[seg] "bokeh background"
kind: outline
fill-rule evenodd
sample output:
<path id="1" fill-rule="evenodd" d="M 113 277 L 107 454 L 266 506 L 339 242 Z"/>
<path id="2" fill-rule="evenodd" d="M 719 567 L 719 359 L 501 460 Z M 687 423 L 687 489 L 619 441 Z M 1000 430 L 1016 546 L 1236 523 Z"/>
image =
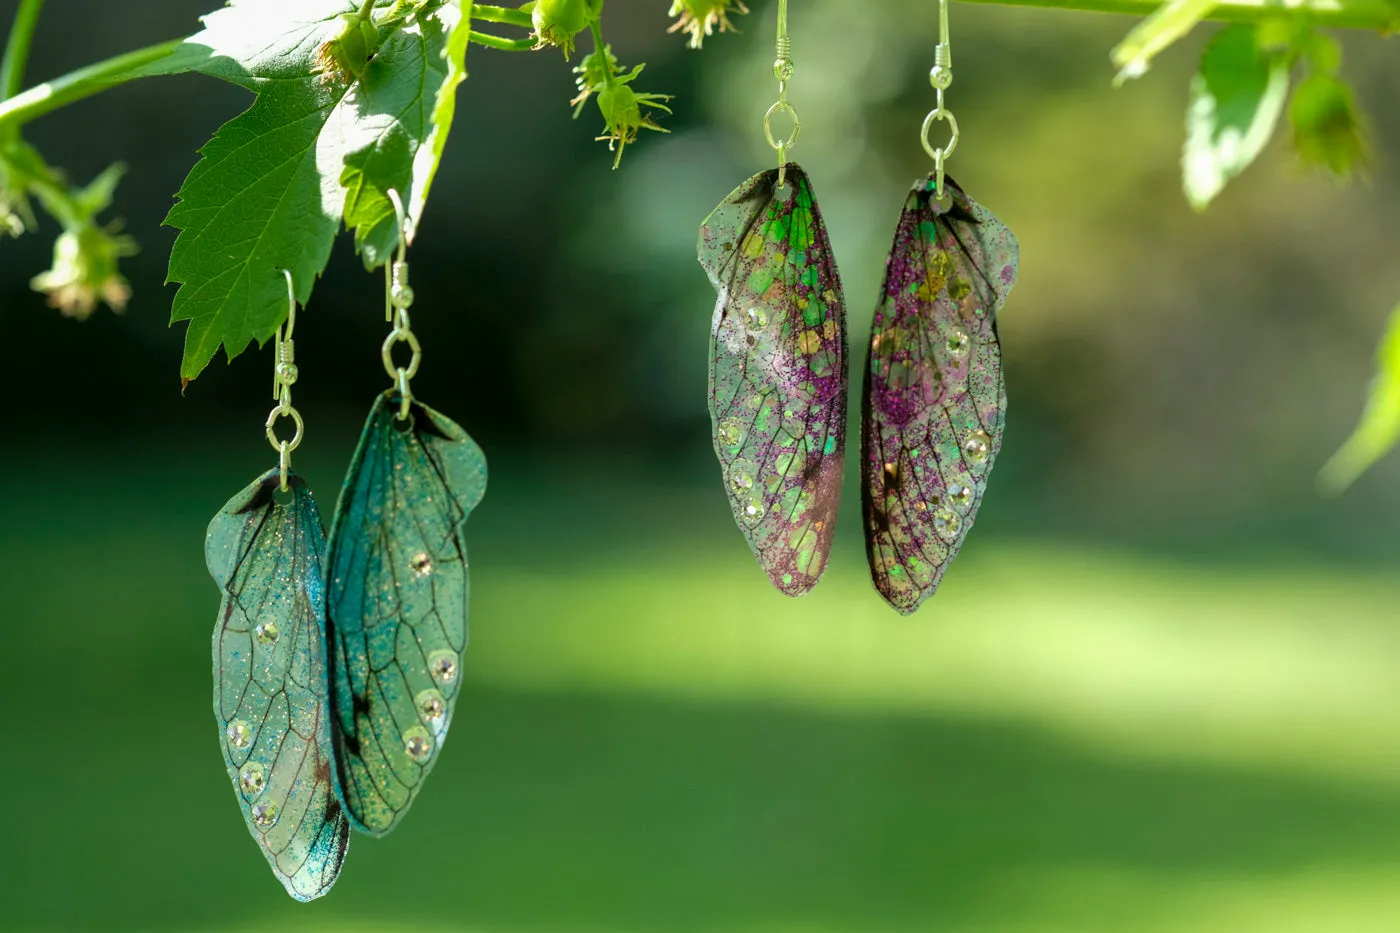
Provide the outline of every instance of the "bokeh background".
<path id="1" fill-rule="evenodd" d="M 1375 36 L 1347 36 L 1345 66 L 1372 118 L 1373 178 L 1346 187 L 1301 171 L 1282 138 L 1201 217 L 1178 190 L 1187 80 L 1210 27 L 1168 52 L 1141 81 L 1113 91 L 1107 53 L 1131 19 L 961 4 L 952 9 L 957 80 L 948 98 L 964 129 L 953 173 L 1020 235 L 1023 268 L 1001 324 L 1011 405 L 1005 444 L 977 528 L 936 598 L 910 619 L 886 609 L 866 580 L 853 471 L 830 572 L 811 596 L 792 602 L 770 589 L 733 526 L 709 445 L 704 383 L 712 293 L 693 256 L 697 223 L 733 186 L 771 161 L 758 122 L 771 97 L 771 2 L 695 53 L 666 31 L 666 0 L 613 0 L 606 27 L 623 63 L 647 62 L 644 87 L 677 94 L 669 136 L 647 136 L 613 172 L 593 114 L 570 121 L 571 76 L 556 52 L 514 55 L 472 48 L 448 156 L 411 258 L 425 362 L 414 391 L 476 434 L 492 461 L 491 490 L 473 520 L 473 644 L 452 744 L 409 819 L 388 839 L 356 838 L 339 887 L 311 907 L 288 901 L 246 835 L 224 774 L 209 706 L 209 635 L 219 600 L 201 559 L 208 517 L 273 459 L 261 431 L 270 402 L 267 350 L 213 366 L 181 396 L 164 266 L 174 232 L 158 225 L 204 139 L 249 102 L 245 93 L 194 75 L 133 84 L 35 122 L 27 136 L 80 181 L 118 158 L 131 165 L 116 207 L 145 251 L 125 264 L 136 294 L 127 313 L 73 323 L 47 308 L 26 281 L 47 266 L 52 230 L 0 245 L 0 388 L 9 404 L 0 428 L 0 929 L 7 931 L 448 931 L 586 933 L 1370 933 L 1400 929 L 1400 468 L 1392 458 L 1335 501 L 1315 495 L 1314 474 L 1357 417 L 1386 311 L 1400 296 L 1400 132 L 1394 48 Z M 802 161 L 814 179 L 846 281 L 853 347 L 863 346 L 891 229 L 908 184 L 928 167 L 915 135 L 930 102 L 936 7 L 926 0 L 799 0 L 792 9 Z M 300 324 L 298 401 L 310 433 L 296 459 L 329 510 L 367 405 L 382 386 L 380 292 L 343 241 Z M 209 0 L 50 0 L 35 46 L 31 80 L 193 29 Z"/>

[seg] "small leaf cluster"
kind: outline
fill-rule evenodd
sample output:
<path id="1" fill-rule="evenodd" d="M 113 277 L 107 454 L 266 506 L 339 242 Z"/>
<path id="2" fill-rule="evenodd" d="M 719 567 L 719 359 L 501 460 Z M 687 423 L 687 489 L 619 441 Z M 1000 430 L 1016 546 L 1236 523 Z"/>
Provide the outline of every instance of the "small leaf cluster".
<path id="1" fill-rule="evenodd" d="M 119 270 L 120 260 L 137 252 L 137 245 L 131 237 L 120 233 L 120 221 L 102 224 L 97 217 L 109 208 L 125 166 L 115 163 L 86 186 L 72 186 L 61 172 L 47 165 L 40 153 L 13 132 L 0 134 L 0 236 L 16 237 L 39 227 L 29 198 L 33 196 L 62 228 L 55 242 L 51 268 L 31 279 L 31 287 L 47 295 L 49 304 L 70 318 L 87 319 L 101 302 L 116 312 L 124 311 L 131 290 Z"/>
<path id="2" fill-rule="evenodd" d="M 179 231 L 170 258 L 168 281 L 177 284 L 171 322 L 189 322 L 180 374 L 186 383 L 198 376 L 221 349 L 228 359 L 270 339 L 289 313 L 284 272 L 291 272 L 296 302 L 306 304 L 341 229 L 350 230 L 366 269 L 385 264 L 398 246 L 400 231 L 390 194 L 400 195 L 415 229 L 444 151 L 469 43 L 511 52 L 554 47 L 572 59 L 578 34 L 589 31 L 595 47 L 576 69 L 575 117 L 592 98 L 603 122 L 602 139 L 617 153 L 614 166 L 643 130 L 666 132 L 656 122 L 671 96 L 637 88 L 645 65 L 624 69 L 602 38 L 603 0 L 536 0 L 514 8 L 455 0 L 232 0 L 202 18 L 203 29 L 181 43 L 167 43 L 101 63 L 92 77 L 67 76 L 73 100 L 134 79 L 194 71 L 234 84 L 254 95 L 250 107 L 218 129 L 181 187 L 165 222 Z M 116 165 L 85 187 L 72 185 L 20 136 L 25 121 L 57 107 L 35 106 L 51 96 L 44 86 L 29 91 L 31 109 L 10 105 L 0 120 L 0 240 L 35 230 L 34 201 L 61 223 L 52 268 L 31 280 L 63 314 L 86 318 L 101 302 L 120 312 L 131 294 L 118 262 L 136 251 L 135 241 L 98 217 L 109 207 L 122 170 Z M 727 14 L 743 10 L 742 3 L 688 0 L 671 8 L 697 48 L 702 34 L 729 27 Z M 8 87 L 0 88 L 0 106 L 17 90 L 24 63 L 8 50 L 0 66 Z M 528 39 L 476 30 L 483 23 L 529 30 Z M 27 36 L 6 46 L 27 50 Z"/>
<path id="3" fill-rule="evenodd" d="M 597 104 L 604 121 L 605 131 L 598 139 L 609 143 L 610 151 L 616 150 L 614 168 L 619 167 L 626 145 L 635 142 L 641 129 L 668 133 L 652 119 L 652 111 L 672 113 L 666 102 L 672 99 L 670 95 L 635 91 L 630 85 L 643 71 L 645 65 L 637 65 L 629 72 L 623 72 L 608 45 L 585 56 L 582 63 L 574 69 L 579 93 L 570 103 L 575 106 L 574 117 L 578 116 L 587 100 L 596 95 Z"/>
<path id="4" fill-rule="evenodd" d="M 1368 129 L 1351 86 L 1341 74 L 1342 55 L 1337 40 L 1316 30 L 1308 19 L 1278 11 L 1254 25 L 1230 25 L 1216 34 L 1204 50 L 1199 68 L 1191 80 L 1182 163 L 1184 193 L 1195 210 L 1202 211 L 1262 153 L 1286 111 L 1292 133 L 1292 147 L 1301 165 L 1322 169 L 1341 180 L 1364 171 L 1371 163 Z M 1330 493 L 1342 490 L 1400 440 L 1400 310 L 1396 309 L 1378 355 L 1379 369 L 1360 423 L 1349 440 L 1324 468 L 1319 483 Z M 1144 74 L 1152 58 L 1191 30 L 1214 9 L 1214 0 L 1170 0 L 1137 26 L 1112 53 L 1120 82 Z"/>

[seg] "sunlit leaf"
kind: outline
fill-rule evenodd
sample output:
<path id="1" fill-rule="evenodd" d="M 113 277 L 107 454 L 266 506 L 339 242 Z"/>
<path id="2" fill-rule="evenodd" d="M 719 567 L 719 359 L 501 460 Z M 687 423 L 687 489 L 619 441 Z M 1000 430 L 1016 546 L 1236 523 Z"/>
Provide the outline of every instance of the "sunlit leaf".
<path id="1" fill-rule="evenodd" d="M 386 41 L 364 71 L 364 79 L 352 94 L 363 121 L 381 128 L 368 147 L 347 157 L 341 181 L 347 192 L 344 214 L 346 228 L 356 228 L 355 242 L 368 269 L 385 263 L 398 241 L 395 214 L 387 193 L 392 188 L 402 196 L 411 221 L 416 225 L 445 146 L 455 107 L 455 90 L 466 76 L 464 58 L 470 30 L 456 6 L 448 3 L 432 17 L 422 17 L 420 26 L 403 29 Z"/>
<path id="2" fill-rule="evenodd" d="M 1400 305 L 1392 312 L 1387 331 L 1379 347 L 1377 357 L 1378 372 L 1371 385 L 1368 399 L 1359 424 L 1351 436 L 1323 468 L 1319 476 L 1319 485 L 1325 493 L 1336 494 L 1344 490 L 1394 446 L 1400 438 Z"/>
<path id="3" fill-rule="evenodd" d="M 1199 73 L 1192 78 L 1187 119 L 1187 136 L 1183 156 L 1183 180 L 1186 196 L 1195 209 L 1202 211 L 1230 179 L 1241 173 L 1260 153 L 1272 135 L 1287 98 L 1290 70 L 1286 57 L 1265 55 L 1257 46 L 1254 28 L 1237 25 L 1223 30 L 1204 52 Z"/>
<path id="4" fill-rule="evenodd" d="M 439 88 L 461 76 L 461 4 L 448 2 L 427 10 L 396 4 L 374 9 L 380 46 L 362 69 L 331 67 L 340 60 L 326 51 L 342 41 L 361 4 L 353 0 L 238 0 L 204 18 L 205 29 L 187 42 L 179 64 L 245 87 L 258 95 L 252 107 L 219 129 L 181 189 L 166 222 L 180 229 L 171 256 L 168 280 L 179 283 L 171 321 L 190 321 L 181 376 L 194 379 L 222 345 L 230 358 L 273 334 L 288 312 L 283 268 L 293 273 L 298 302 L 306 302 L 327 260 L 342 217 L 358 231 L 356 241 L 370 264 L 380 263 L 397 238 L 385 191 L 401 191 L 416 220 L 443 146 L 436 118 L 451 115 L 439 98 Z M 455 44 L 457 58 L 444 63 L 444 51 Z"/>
<path id="5" fill-rule="evenodd" d="M 1145 73 L 1152 58 L 1189 32 L 1192 28 L 1209 14 L 1216 4 L 1216 0 L 1169 0 L 1138 24 L 1111 52 L 1111 60 L 1119 70 L 1115 80 L 1115 85 L 1121 85 L 1125 80 L 1138 77 Z"/>

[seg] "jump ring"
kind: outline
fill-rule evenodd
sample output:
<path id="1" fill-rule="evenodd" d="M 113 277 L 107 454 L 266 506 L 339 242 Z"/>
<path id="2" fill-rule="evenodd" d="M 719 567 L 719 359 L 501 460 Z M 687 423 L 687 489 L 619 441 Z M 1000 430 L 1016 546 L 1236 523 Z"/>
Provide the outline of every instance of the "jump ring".
<path id="1" fill-rule="evenodd" d="M 295 408 L 280 405 L 272 410 L 266 422 L 266 435 L 274 450 L 282 451 L 284 443 L 288 452 L 296 449 L 302 441 L 304 433 L 304 425 L 302 417 Z M 295 427 L 294 437 L 289 441 L 283 441 L 278 438 L 274 429 L 275 424 L 279 417 L 290 417 Z"/>
<path id="2" fill-rule="evenodd" d="M 788 101 L 780 99 L 771 106 L 765 114 L 763 121 L 763 126 L 766 139 L 771 148 L 775 150 L 784 150 L 792 148 L 795 144 L 800 133 L 801 124 L 795 109 Z M 781 113 L 787 114 L 793 120 L 793 128 L 789 138 L 781 142 L 774 137 L 771 124 L 773 117 Z"/>
<path id="3" fill-rule="evenodd" d="M 921 132 L 921 138 L 923 146 L 930 157 L 937 159 L 941 156 L 945 160 L 950 157 L 956 148 L 959 137 L 958 125 L 955 116 L 949 111 L 941 107 L 930 112 L 924 121 Z M 945 120 L 949 123 L 950 136 L 948 144 L 941 149 L 935 148 L 929 140 L 929 135 L 935 122 L 940 120 Z"/>
<path id="4" fill-rule="evenodd" d="M 421 345 L 412 331 L 396 329 L 389 334 L 382 347 L 382 359 L 386 373 L 392 379 L 397 379 L 400 372 L 406 372 L 406 377 L 410 379 L 416 375 L 421 361 Z M 410 361 L 406 371 L 399 367 L 393 362 L 392 353 L 394 345 L 399 342 L 407 343 L 412 353 Z"/>

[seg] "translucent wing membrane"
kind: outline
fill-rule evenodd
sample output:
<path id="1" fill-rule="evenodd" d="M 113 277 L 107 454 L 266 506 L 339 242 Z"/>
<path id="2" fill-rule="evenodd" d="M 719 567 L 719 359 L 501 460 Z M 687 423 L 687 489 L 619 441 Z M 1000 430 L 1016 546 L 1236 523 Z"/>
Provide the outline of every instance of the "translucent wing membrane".
<path id="1" fill-rule="evenodd" d="M 896 229 L 880 301 L 874 317 L 863 403 L 862 484 L 868 558 L 875 587 L 896 610 L 909 614 L 932 594 L 971 528 L 1002 438 L 1006 401 L 995 317 L 1015 281 L 1019 247 L 1010 231 L 948 178 L 942 203 L 934 196 L 932 176 L 912 189 Z"/>
<path id="2" fill-rule="evenodd" d="M 398 421 L 400 402 L 396 392 L 378 398 L 367 421 L 338 504 L 331 537 L 328 607 L 330 682 L 337 788 L 354 827 L 377 836 L 389 832 L 409 807 L 438 756 L 452 716 L 467 639 L 469 576 L 463 525 L 484 494 L 487 472 L 483 452 L 461 427 L 426 406 L 412 403 L 408 420 Z"/>
<path id="3" fill-rule="evenodd" d="M 210 523 L 206 544 L 207 567 L 224 595 L 213 637 L 214 705 L 226 765 L 248 828 L 290 896 L 305 902 L 325 894 L 335 882 L 348 849 L 349 827 L 333 790 L 330 760 L 331 749 L 324 663 L 324 579 L 325 538 L 315 499 L 299 476 L 290 476 L 291 501 L 284 505 L 275 500 L 281 477 L 274 469 L 230 500 Z"/>
<path id="4" fill-rule="evenodd" d="M 710 403 L 715 445 L 735 519 L 764 570 L 778 589 L 793 597 L 810 591 L 825 569 L 836 521 L 844 455 L 847 373 L 844 295 L 828 237 L 807 176 L 795 163 L 786 165 L 786 184 L 779 189 L 777 169 L 756 175 L 730 194 L 706 219 L 700 231 L 699 259 L 719 294 L 712 323 Z"/>

